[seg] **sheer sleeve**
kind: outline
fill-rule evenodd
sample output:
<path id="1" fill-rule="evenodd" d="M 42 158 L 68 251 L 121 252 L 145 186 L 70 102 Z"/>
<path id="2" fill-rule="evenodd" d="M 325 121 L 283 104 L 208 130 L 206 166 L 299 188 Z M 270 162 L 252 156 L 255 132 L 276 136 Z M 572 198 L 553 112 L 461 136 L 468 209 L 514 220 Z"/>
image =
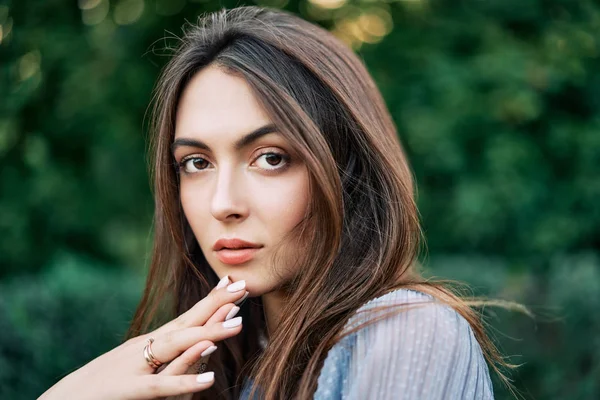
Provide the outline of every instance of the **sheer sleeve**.
<path id="1" fill-rule="evenodd" d="M 488 369 L 480 347 L 467 321 L 449 306 L 429 303 L 417 307 L 411 306 L 397 315 L 381 320 L 361 329 L 334 346 L 329 352 L 319 378 L 315 400 L 336 399 L 352 400 L 369 399 L 493 399 L 493 391 Z M 390 302 L 399 303 L 415 303 L 432 300 L 429 296 L 422 293 L 403 289 L 388 294 L 367 304 L 365 308 L 383 305 Z M 351 319 L 349 326 L 362 322 L 361 317 Z"/>

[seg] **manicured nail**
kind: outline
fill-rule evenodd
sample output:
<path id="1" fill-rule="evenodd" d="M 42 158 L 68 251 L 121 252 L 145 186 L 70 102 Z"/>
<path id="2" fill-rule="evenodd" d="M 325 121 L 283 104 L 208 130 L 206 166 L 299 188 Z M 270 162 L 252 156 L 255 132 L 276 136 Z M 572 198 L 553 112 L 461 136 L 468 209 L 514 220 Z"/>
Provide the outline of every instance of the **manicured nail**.
<path id="1" fill-rule="evenodd" d="M 204 357 L 209 355 L 213 353 L 217 348 L 217 346 L 213 345 L 212 345 L 203 352 L 201 354 L 202 357 Z"/>
<path id="2" fill-rule="evenodd" d="M 245 280 L 240 280 L 227 286 L 227 291 L 232 293 L 235 292 L 245 289 L 245 284 L 246 286 Z"/>
<path id="3" fill-rule="evenodd" d="M 238 326 L 242 323 L 242 317 L 237 317 L 232 319 L 231 319 L 224 322 L 222 324 L 224 328 L 234 328 Z"/>
<path id="4" fill-rule="evenodd" d="M 226 286 L 230 283 L 228 275 L 227 275 L 223 277 L 216 286 L 216 288 L 217 290 L 222 288 Z"/>
<path id="5" fill-rule="evenodd" d="M 196 380 L 199 384 L 203 384 L 212 382 L 214 379 L 214 372 L 210 371 L 211 372 L 207 372 L 197 375 Z"/>
<path id="6" fill-rule="evenodd" d="M 249 292 L 247 290 L 243 297 L 233 303 L 236 305 L 239 305 L 245 301 L 245 300 L 248 296 Z"/>
<path id="7" fill-rule="evenodd" d="M 225 321 L 229 320 L 235 316 L 238 312 L 241 309 L 239 308 L 240 307 L 234 306 L 227 315 L 225 319 Z"/>

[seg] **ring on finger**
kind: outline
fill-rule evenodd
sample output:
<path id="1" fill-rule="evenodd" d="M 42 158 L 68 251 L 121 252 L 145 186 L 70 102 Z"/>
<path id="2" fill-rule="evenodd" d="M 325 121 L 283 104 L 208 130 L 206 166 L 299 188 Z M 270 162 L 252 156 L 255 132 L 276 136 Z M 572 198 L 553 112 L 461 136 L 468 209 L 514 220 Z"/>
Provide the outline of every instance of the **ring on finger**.
<path id="1" fill-rule="evenodd" d="M 143 350 L 144 357 L 149 365 L 153 368 L 155 369 L 159 367 L 164 363 L 160 361 L 154 356 L 154 355 L 152 351 L 151 345 L 154 341 L 154 338 L 151 337 L 147 339 L 147 343 Z"/>

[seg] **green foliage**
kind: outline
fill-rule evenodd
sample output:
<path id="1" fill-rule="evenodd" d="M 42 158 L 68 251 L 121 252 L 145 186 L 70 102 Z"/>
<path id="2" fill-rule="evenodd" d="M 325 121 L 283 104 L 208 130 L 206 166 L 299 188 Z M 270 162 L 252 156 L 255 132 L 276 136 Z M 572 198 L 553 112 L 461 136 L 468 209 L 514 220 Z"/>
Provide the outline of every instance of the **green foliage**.
<path id="1" fill-rule="evenodd" d="M 472 251 L 514 258 L 535 257 L 540 267 L 547 266 L 548 257 L 557 253 L 596 249 L 600 243 L 600 173 L 600 41 L 600 7 L 587 1 L 505 1 L 463 1 L 458 8 L 455 2 L 437 2 L 426 11 L 392 6 L 395 29 L 379 45 L 363 50 L 364 58 L 380 85 L 399 128 L 401 139 L 407 147 L 419 187 L 420 204 L 431 252 L 457 252 Z"/>
<path id="2" fill-rule="evenodd" d="M 490 333 L 509 362 L 522 365 L 510 374 L 517 388 L 526 399 L 597 399 L 600 395 L 600 342 L 597 335 L 600 330 L 600 316 L 596 311 L 600 305 L 600 257 L 592 253 L 583 253 L 576 256 L 558 256 L 552 259 L 543 279 L 531 268 L 526 265 L 512 265 L 503 258 L 490 258 L 462 255 L 438 255 L 430 257 L 430 270 L 434 276 L 455 279 L 468 282 L 475 295 L 485 295 L 492 299 L 509 299 L 527 305 L 535 317 L 530 318 L 519 312 L 505 310 L 498 307 L 488 307 L 483 310 L 490 327 Z M 496 399 L 508 399 L 513 398 L 493 376 Z"/>
<path id="3" fill-rule="evenodd" d="M 0 398 L 15 400 L 36 398 L 64 376 L 121 343 L 140 297 L 143 284 L 143 277 L 124 272 L 107 272 L 105 266 L 93 264 L 85 259 L 61 256 L 47 270 L 34 277 L 18 277 L 7 280 L 0 284 Z"/>
<path id="4" fill-rule="evenodd" d="M 385 98 L 414 170 L 433 274 L 472 283 L 478 292 L 529 304 L 538 316 L 535 322 L 513 313 L 501 313 L 495 328 L 520 342 L 499 337 L 506 354 L 520 354 L 513 362 L 525 364 L 515 376 L 515 384 L 528 398 L 599 398 L 600 354 L 598 309 L 600 298 L 598 248 L 600 244 L 600 51 L 600 3 L 592 0 L 513 0 L 327 1 L 339 7 L 318 8 L 323 1 L 259 0 L 259 4 L 281 6 L 325 26 L 353 45 L 367 64 Z M 180 33 L 184 20 L 193 22 L 199 13 L 242 4 L 234 1 L 185 0 L 54 0 L 33 2 L 0 0 L 0 255 L 0 398 L 26 399 L 39 394 L 60 377 L 118 343 L 139 297 L 141 271 L 149 251 L 152 202 L 146 167 L 147 108 L 155 79 L 167 58 L 162 55 Z M 80 254 L 86 257 L 73 259 L 64 254 Z"/>
<path id="5" fill-rule="evenodd" d="M 432 252 L 481 252 L 515 258 L 536 256 L 538 267 L 546 269 L 548 257 L 554 253 L 597 249 L 600 226 L 600 140 L 600 90 L 598 29 L 600 7 L 589 1 L 502 1 L 463 1 L 458 8 L 453 1 L 427 2 L 373 3 L 342 7 L 320 23 L 335 28 L 350 16 L 374 7 L 392 19 L 395 27 L 379 44 L 362 46 L 360 53 L 380 86 L 406 146 L 419 184 L 419 202 Z M 114 1 L 96 25 L 85 5 L 92 2 L 80 1 L 81 11 L 70 2 L 51 1 L 36 4 L 34 14 L 26 1 L 0 6 L 0 24 L 11 28 L 0 45 L 0 86 L 4 95 L 0 108 L 0 234 L 0 275 L 41 269 L 55 251 L 83 251 L 103 260 L 140 266 L 146 250 L 152 205 L 145 163 L 145 115 L 153 83 L 165 58 L 160 49 L 171 44 L 160 38 L 179 34 L 184 19 L 193 21 L 200 11 L 219 8 L 218 3 L 184 3 L 168 11 L 167 2 L 149 2 L 132 24 L 130 3 Z M 303 3 L 288 6 L 312 17 Z"/>

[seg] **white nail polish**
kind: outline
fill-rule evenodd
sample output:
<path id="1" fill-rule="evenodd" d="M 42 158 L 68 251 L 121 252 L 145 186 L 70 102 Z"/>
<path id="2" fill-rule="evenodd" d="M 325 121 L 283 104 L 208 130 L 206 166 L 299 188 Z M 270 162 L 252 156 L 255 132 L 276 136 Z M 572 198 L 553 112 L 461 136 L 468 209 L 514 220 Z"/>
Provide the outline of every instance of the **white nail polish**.
<path id="1" fill-rule="evenodd" d="M 208 348 L 203 352 L 201 354 L 202 358 L 203 357 L 207 356 L 211 354 L 215 351 L 216 351 L 217 348 L 218 347 L 213 345 Z"/>
<path id="2" fill-rule="evenodd" d="M 211 372 L 207 372 L 197 375 L 196 380 L 199 384 L 203 384 L 212 382 L 214 379 L 214 372 L 210 371 Z"/>
<path id="3" fill-rule="evenodd" d="M 231 319 L 224 322 L 222 324 L 224 328 L 234 328 L 242 324 L 242 317 L 237 317 L 232 319 Z"/>
<path id="4" fill-rule="evenodd" d="M 233 303 L 236 305 L 240 305 L 248 296 L 249 292 L 246 291 L 246 292 L 243 297 Z"/>
<path id="5" fill-rule="evenodd" d="M 222 288 L 226 286 L 230 283 L 228 275 L 226 275 L 220 280 L 216 287 L 217 290 Z"/>
<path id="6" fill-rule="evenodd" d="M 245 289 L 245 284 L 246 286 L 245 280 L 241 280 L 231 284 L 227 287 L 227 291 L 232 293 L 235 292 Z"/>
<path id="7" fill-rule="evenodd" d="M 225 319 L 225 321 L 229 320 L 232 318 L 239 312 L 240 308 L 236 306 L 234 306 L 227 315 Z"/>

